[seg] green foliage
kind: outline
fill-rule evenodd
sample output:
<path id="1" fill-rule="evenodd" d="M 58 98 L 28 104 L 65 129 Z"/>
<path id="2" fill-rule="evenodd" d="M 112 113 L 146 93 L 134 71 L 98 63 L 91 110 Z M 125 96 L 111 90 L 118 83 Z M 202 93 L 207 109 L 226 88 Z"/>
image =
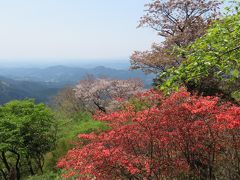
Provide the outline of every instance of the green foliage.
<path id="1" fill-rule="evenodd" d="M 240 61 L 240 12 L 235 13 L 237 14 L 231 15 L 227 15 L 222 19 L 217 21 L 212 25 L 204 36 L 198 39 L 192 44 L 185 49 L 180 49 L 178 54 L 186 56 L 187 59 L 177 68 L 170 69 L 166 72 L 161 74 L 160 79 L 166 80 L 159 87 L 167 92 L 170 92 L 178 89 L 180 85 L 185 85 L 192 88 L 205 91 L 209 88 L 214 88 L 218 90 L 217 92 L 230 94 L 235 91 L 239 89 L 240 85 L 239 81 Z M 239 10 L 236 7 L 235 10 Z"/>
<path id="2" fill-rule="evenodd" d="M 57 120 L 58 126 L 58 131 L 57 135 L 58 139 L 57 141 L 55 150 L 49 153 L 45 156 L 46 160 L 45 167 L 44 167 L 46 171 L 55 171 L 55 167 L 58 160 L 67 153 L 67 151 L 73 147 L 75 142 L 78 140 L 77 135 L 81 133 L 85 133 L 98 132 L 105 130 L 109 129 L 108 128 L 104 123 L 98 121 L 94 121 L 91 116 L 90 114 L 82 112 L 79 113 L 71 118 L 66 118 L 59 119 Z"/>
<path id="3" fill-rule="evenodd" d="M 232 97 L 238 101 L 240 101 L 240 90 L 236 91 L 235 90 L 232 94 Z"/>
<path id="4" fill-rule="evenodd" d="M 36 176 L 32 176 L 27 179 L 28 180 L 62 180 L 61 175 L 56 174 L 58 173 L 48 172 L 50 173 L 46 173 L 42 175 Z"/>
<path id="5" fill-rule="evenodd" d="M 55 124 L 53 120 L 54 114 L 43 104 L 35 104 L 33 100 L 27 100 L 19 101 L 15 100 L 17 101 L 12 101 L 0 107 L 0 145 L 1 159 L 7 159 L 0 162 L 0 169 L 2 173 L 8 176 L 11 176 L 11 168 L 15 167 L 14 171 L 17 171 L 16 179 L 20 178 L 20 172 L 24 170 L 25 171 L 29 171 L 29 173 L 34 174 L 42 170 L 44 159 L 43 155 L 53 149 L 55 145 L 56 135 L 56 131 Z"/>
<path id="6" fill-rule="evenodd" d="M 45 153 L 53 148 L 55 140 L 55 131 L 54 126 L 53 115 L 50 110 L 46 108 L 44 104 L 34 104 L 34 100 L 26 100 L 22 101 L 12 101 L 6 104 L 0 108 L 0 130 L 1 128 L 0 136 L 0 140 L 1 144 L 0 149 L 2 151 L 13 148 L 18 148 L 23 149 L 27 153 L 33 155 L 36 153 Z"/>
<path id="7" fill-rule="evenodd" d="M 148 103 L 150 102 L 145 101 L 142 99 L 135 97 L 131 97 L 133 98 L 130 98 L 128 102 L 129 102 L 129 104 L 135 109 L 133 110 L 137 112 L 145 109 L 147 109 L 145 108 L 152 106 Z"/>

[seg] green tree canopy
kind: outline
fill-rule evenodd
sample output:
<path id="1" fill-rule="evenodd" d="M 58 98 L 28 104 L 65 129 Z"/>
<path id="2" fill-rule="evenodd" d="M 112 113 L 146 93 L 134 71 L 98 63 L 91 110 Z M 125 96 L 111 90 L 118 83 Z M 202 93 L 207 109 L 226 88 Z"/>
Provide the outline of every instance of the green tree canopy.
<path id="1" fill-rule="evenodd" d="M 21 101 L 12 101 L 0 107 L 0 158 L 1 160 L 0 165 L 0 169 L 2 176 L 6 179 L 12 177 L 19 179 L 21 175 L 21 170 L 24 169 L 24 170 L 28 169 L 28 172 L 32 175 L 42 170 L 44 158 L 44 154 L 51 150 L 55 144 L 55 125 L 53 119 L 53 115 L 49 109 L 43 104 L 35 104 L 33 100 L 25 100 Z"/>
<path id="2" fill-rule="evenodd" d="M 181 49 L 179 54 L 186 56 L 186 60 L 177 68 L 171 68 L 166 72 L 161 74 L 160 78 L 166 81 L 160 84 L 160 88 L 168 92 L 178 89 L 182 85 L 187 86 L 188 90 L 193 91 L 197 91 L 206 95 L 213 95 L 218 93 L 222 94 L 227 97 L 231 97 L 231 93 L 238 91 L 240 86 L 240 73 L 239 75 L 240 67 L 240 13 L 237 6 L 235 9 L 238 12 L 236 14 L 228 15 L 221 19 L 217 21 L 210 27 L 205 35 L 197 40 L 185 49 Z"/>

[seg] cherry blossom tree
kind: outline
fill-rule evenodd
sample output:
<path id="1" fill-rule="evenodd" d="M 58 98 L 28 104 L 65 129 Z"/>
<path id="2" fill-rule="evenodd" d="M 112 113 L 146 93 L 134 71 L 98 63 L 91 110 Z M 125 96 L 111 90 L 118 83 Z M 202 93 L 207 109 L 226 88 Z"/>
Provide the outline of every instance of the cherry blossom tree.
<path id="1" fill-rule="evenodd" d="M 144 6 L 146 7 L 145 12 L 146 12 L 140 20 L 139 27 L 149 27 L 157 32 L 163 41 L 162 43 L 153 43 L 151 50 L 145 51 L 136 51 L 132 54 L 131 59 L 131 69 L 141 69 L 145 72 L 149 73 L 159 73 L 164 71 L 170 67 L 178 67 L 181 63 L 185 56 L 177 51 L 176 52 L 176 47 L 185 47 L 191 43 L 195 41 L 195 39 L 201 37 L 205 32 L 210 23 L 214 20 L 219 13 L 218 8 L 221 3 L 221 0 L 165 0 L 167 1 L 159 0 L 153 0 Z"/>
<path id="2" fill-rule="evenodd" d="M 74 90 L 75 90 L 75 94 L 78 99 L 82 102 L 86 109 L 92 112 L 96 112 L 94 111 L 99 110 L 105 112 L 115 109 L 118 105 L 118 100 L 121 99 L 128 99 L 132 95 L 143 90 L 143 86 L 144 86 L 142 81 L 138 79 L 118 80 L 114 80 L 105 78 L 97 79 L 90 76 L 89 76 L 82 80 L 81 80 Z"/>

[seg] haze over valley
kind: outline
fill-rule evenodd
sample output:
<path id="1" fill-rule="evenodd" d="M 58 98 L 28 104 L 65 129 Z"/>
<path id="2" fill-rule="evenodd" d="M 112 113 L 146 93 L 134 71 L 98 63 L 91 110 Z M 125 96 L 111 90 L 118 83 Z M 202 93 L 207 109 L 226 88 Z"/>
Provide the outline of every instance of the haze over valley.
<path id="1" fill-rule="evenodd" d="M 145 75 L 142 71 L 138 70 L 129 71 L 127 67 L 119 69 L 119 65 L 114 68 L 111 68 L 103 66 L 99 66 L 91 68 L 86 68 L 89 66 L 85 66 L 85 68 L 79 67 L 75 67 L 60 65 L 57 66 L 52 66 L 44 68 L 31 67 L 23 68 L 16 68 L 12 67 L 4 68 L 0 68 L 0 103 L 2 104 L 14 99 L 18 99 L 33 98 L 38 102 L 42 102 L 49 103 L 52 97 L 56 95 L 60 90 L 66 87 L 76 85 L 77 83 L 88 75 L 92 75 L 97 78 L 125 79 L 133 78 L 137 78 L 141 79 L 144 83 L 145 87 L 150 87 L 152 83 L 153 75 Z"/>

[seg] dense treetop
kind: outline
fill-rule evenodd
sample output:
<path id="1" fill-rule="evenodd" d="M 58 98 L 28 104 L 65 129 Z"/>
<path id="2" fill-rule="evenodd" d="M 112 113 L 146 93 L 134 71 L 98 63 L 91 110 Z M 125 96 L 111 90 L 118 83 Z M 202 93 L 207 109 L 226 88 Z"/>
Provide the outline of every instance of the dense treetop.
<path id="1" fill-rule="evenodd" d="M 180 50 L 186 57 L 186 59 L 178 68 L 174 68 L 170 69 L 166 72 L 161 73 L 160 77 L 165 81 L 160 85 L 162 89 L 172 88 L 176 90 L 179 86 L 183 85 L 187 85 L 190 90 L 196 90 L 203 93 L 212 95 L 218 93 L 223 94 L 228 97 L 231 97 L 231 93 L 239 90 L 240 84 L 239 78 L 240 62 L 240 13 L 239 11 L 234 15 L 228 15 L 220 20 L 216 21 L 208 30 L 206 34 L 184 49 Z"/>
<path id="2" fill-rule="evenodd" d="M 35 104 L 33 100 L 27 100 L 19 101 L 15 100 L 17 101 L 12 101 L 0 107 L 0 161 L 0 170 L 1 174 L 4 179 L 20 179 L 22 174 L 22 170 L 27 170 L 32 175 L 42 170 L 44 161 L 44 155 L 51 150 L 52 150 L 55 144 L 56 137 L 55 136 L 55 125 L 53 119 L 53 115 L 51 111 L 43 104 Z M 22 165 L 27 164 L 29 165 Z"/>

